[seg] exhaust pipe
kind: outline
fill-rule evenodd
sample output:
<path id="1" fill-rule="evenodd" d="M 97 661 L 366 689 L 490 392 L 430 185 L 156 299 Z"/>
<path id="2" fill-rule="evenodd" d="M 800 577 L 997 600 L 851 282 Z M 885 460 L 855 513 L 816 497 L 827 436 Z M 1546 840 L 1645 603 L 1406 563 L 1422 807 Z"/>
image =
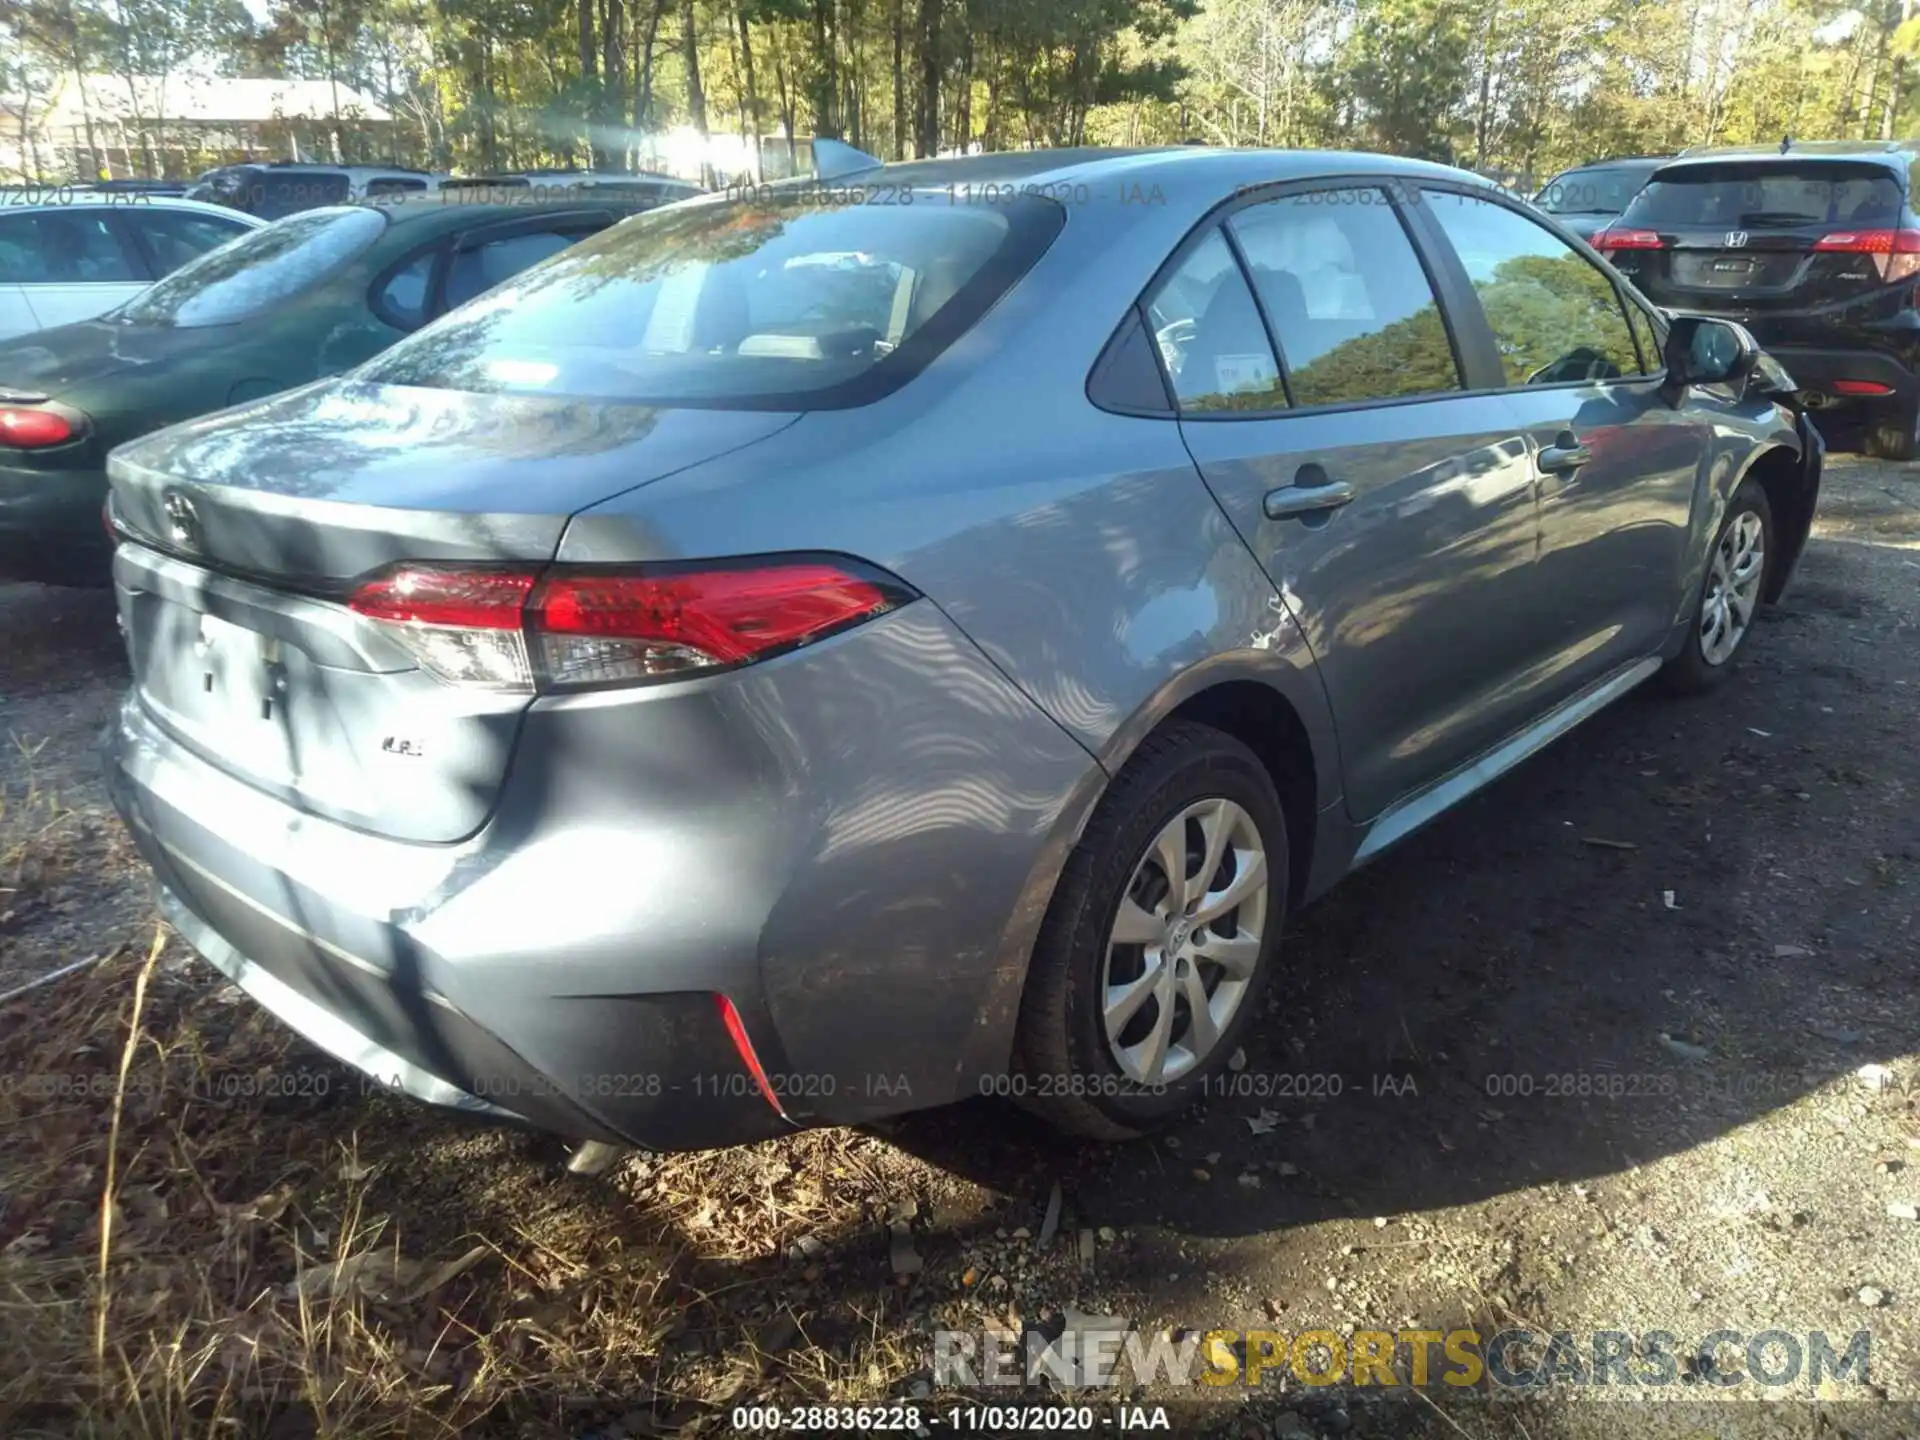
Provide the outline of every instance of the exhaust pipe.
<path id="1" fill-rule="evenodd" d="M 602 1176 L 615 1167 L 630 1151 L 629 1147 L 598 1141 L 586 1141 L 579 1144 L 570 1154 L 565 1166 L 568 1173 L 589 1178 Z"/>

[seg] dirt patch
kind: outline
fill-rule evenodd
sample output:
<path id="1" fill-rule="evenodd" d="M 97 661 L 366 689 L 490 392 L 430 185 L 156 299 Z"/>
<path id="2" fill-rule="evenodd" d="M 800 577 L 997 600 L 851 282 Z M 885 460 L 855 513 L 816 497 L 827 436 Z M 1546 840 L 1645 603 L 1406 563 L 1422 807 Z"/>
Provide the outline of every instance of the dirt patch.
<path id="1" fill-rule="evenodd" d="M 156 928 L 141 872 L 108 812 L 91 747 L 125 680 L 106 597 L 0 587 L 0 992 L 64 964 L 108 957 L 0 1007 L 0 1431 L 379 1435 L 726 1433 L 746 1399 L 928 1398 L 934 1329 L 1053 1330 L 1078 1316 L 1115 1317 L 1145 1333 L 1450 1328 L 1674 1334 L 1685 1351 L 1712 1330 L 1870 1335 L 1870 1368 L 1786 1393 L 1824 1408 L 1636 1406 L 1628 1423 L 1591 1388 L 1516 1405 L 1489 1386 L 1389 1397 L 1341 1385 L 1312 1390 L 1274 1370 L 1252 1404 L 1216 1398 L 1177 1417 L 1231 1434 L 1551 1436 L 1918 1433 L 1920 1222 L 1900 1218 L 1920 1194 L 1920 759 L 1920 471 L 1837 456 L 1800 582 L 1757 634 L 1733 683 L 1696 702 L 1630 698 L 1295 917 L 1271 1012 L 1215 1103 L 1158 1140 L 1117 1148 L 1069 1146 L 995 1101 L 706 1157 L 635 1158 L 602 1183 L 567 1179 L 538 1139 L 466 1126 L 373 1092 L 284 1034 Z M 1696 1367 L 1659 1398 L 1750 1397 Z M 138 1043 L 126 1050 L 137 977 L 151 962 Z"/>

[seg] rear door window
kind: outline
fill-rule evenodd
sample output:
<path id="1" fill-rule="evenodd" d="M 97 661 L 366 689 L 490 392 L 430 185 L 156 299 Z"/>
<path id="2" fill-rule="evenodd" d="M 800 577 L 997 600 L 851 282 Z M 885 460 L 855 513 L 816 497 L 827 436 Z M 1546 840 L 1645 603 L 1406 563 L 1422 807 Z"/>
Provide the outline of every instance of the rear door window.
<path id="1" fill-rule="evenodd" d="M 1557 176 L 1542 189 L 1534 202 L 1549 215 L 1613 215 L 1624 210 L 1641 188 L 1650 170 L 1643 166 L 1604 166 L 1569 171 Z"/>
<path id="2" fill-rule="evenodd" d="M 354 206 L 309 211 L 250 232 L 229 245 L 206 254 L 158 282 L 113 313 L 113 318 L 126 323 L 189 327 L 235 323 L 259 315 L 305 291 L 358 256 L 378 239 L 389 221 L 380 209 Z"/>
<path id="3" fill-rule="evenodd" d="M 1449 336 L 1428 278 L 1385 191 L 1371 187 L 1352 187 L 1291 196 L 1240 210 L 1228 222 L 1240 245 L 1277 340 L 1295 405 L 1343 404 L 1457 390 L 1461 382 Z"/>
<path id="4" fill-rule="evenodd" d="M 1221 232 L 1215 229 L 1196 245 L 1147 302 L 1148 315 L 1182 412 L 1269 410 L 1287 407 L 1278 364 L 1251 289 Z"/>
<path id="5" fill-rule="evenodd" d="M 313 208 L 343 204 L 350 198 L 350 179 L 345 173 L 328 171 L 302 171 L 282 173 L 269 170 L 260 172 L 253 189 L 258 197 L 255 213 L 266 219 L 275 219 Z"/>
<path id="6" fill-rule="evenodd" d="M 1051 200 L 1025 195 L 994 206 L 953 206 L 931 191 L 919 204 L 819 203 L 817 193 L 800 188 L 759 199 L 663 209 L 636 216 L 580 243 L 403 342 L 362 370 L 366 379 L 474 391 L 548 394 L 728 408 L 836 408 L 867 403 L 917 375 L 1025 272 L 1061 228 L 1065 211 Z"/>
<path id="7" fill-rule="evenodd" d="M 365 186 L 365 196 L 370 199 L 379 197 L 421 193 L 427 189 L 427 183 L 424 179 L 403 177 L 376 177 L 368 180 Z"/>
<path id="8" fill-rule="evenodd" d="M 1605 380 L 1640 374 L 1641 363 L 1618 290 L 1608 274 L 1532 218 L 1476 196 L 1430 190 L 1424 198 L 1467 272 L 1496 341 L 1506 384 L 1514 386 Z"/>
<path id="9" fill-rule="evenodd" d="M 589 231 L 576 227 L 563 231 L 537 231 L 507 236 L 456 250 L 448 269 L 444 301 L 446 309 L 453 309 L 519 274 L 534 264 L 577 243 Z"/>
<path id="10" fill-rule="evenodd" d="M 1619 221 L 1621 229 L 1701 227 L 1729 231 L 1758 231 L 1828 226 L 1835 228 L 1894 228 L 1900 224 L 1905 198 L 1893 174 L 1880 166 L 1826 161 L 1814 163 L 1785 160 L 1717 165 L 1691 165 L 1662 171 L 1634 200 Z"/>

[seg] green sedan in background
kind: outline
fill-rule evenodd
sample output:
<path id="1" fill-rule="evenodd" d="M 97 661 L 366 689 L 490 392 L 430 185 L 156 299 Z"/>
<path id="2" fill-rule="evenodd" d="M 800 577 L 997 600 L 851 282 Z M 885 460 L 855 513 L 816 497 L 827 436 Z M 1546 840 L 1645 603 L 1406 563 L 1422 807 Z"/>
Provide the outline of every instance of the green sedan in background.
<path id="1" fill-rule="evenodd" d="M 107 453 L 116 446 L 164 426 L 289 389 L 351 368 L 430 320 L 505 281 L 523 269 L 655 202 L 555 192 L 551 199 L 525 193 L 488 202 L 433 197 L 327 207 L 297 213 L 208 252 L 105 316 L 0 342 L 0 578 L 93 586 L 110 582 L 111 545 L 102 521 Z"/>

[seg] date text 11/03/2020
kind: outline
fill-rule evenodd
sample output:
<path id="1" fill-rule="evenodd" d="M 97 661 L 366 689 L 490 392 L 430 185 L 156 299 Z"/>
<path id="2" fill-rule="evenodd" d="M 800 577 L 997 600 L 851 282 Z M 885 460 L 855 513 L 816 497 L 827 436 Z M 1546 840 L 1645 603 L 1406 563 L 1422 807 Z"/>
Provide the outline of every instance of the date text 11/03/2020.
<path id="1" fill-rule="evenodd" d="M 745 1435 L 804 1434 L 837 1436 L 894 1433 L 924 1435 L 939 1433 L 1003 1436 L 1140 1435 L 1171 1432 L 1174 1428 L 1166 1406 L 1137 1403 L 1088 1404 L 947 1402 L 930 1399 L 923 1402 L 888 1402 L 857 1404 L 736 1405 L 730 1415 L 730 1432 Z"/>

